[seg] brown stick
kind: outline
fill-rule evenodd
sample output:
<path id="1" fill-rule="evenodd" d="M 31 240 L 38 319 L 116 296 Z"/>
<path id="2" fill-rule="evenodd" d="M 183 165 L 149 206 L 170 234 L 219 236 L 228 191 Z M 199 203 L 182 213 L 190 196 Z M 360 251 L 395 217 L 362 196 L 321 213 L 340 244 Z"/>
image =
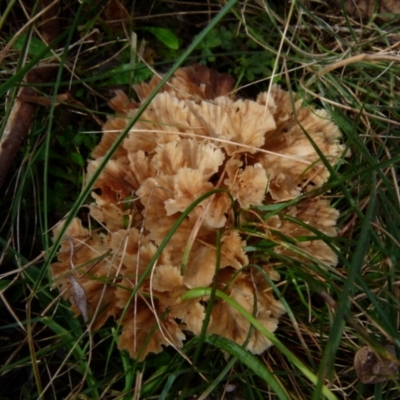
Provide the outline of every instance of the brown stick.
<path id="1" fill-rule="evenodd" d="M 22 101 L 25 95 L 31 98 L 36 96 L 36 91 L 30 86 L 40 83 L 48 82 L 54 75 L 57 69 L 53 66 L 38 66 L 27 73 L 24 80 L 27 85 L 19 90 L 17 98 L 14 102 L 7 123 L 0 141 L 0 188 L 5 184 L 9 169 L 24 139 L 27 135 L 30 129 L 34 116 L 36 105 L 31 102 Z M 43 24 L 41 29 L 43 37 L 46 41 L 50 42 L 56 39 L 60 32 L 59 22 L 57 16 L 57 9 L 51 6 L 43 15 Z M 42 0 L 42 6 L 44 9 L 51 4 L 51 0 Z"/>

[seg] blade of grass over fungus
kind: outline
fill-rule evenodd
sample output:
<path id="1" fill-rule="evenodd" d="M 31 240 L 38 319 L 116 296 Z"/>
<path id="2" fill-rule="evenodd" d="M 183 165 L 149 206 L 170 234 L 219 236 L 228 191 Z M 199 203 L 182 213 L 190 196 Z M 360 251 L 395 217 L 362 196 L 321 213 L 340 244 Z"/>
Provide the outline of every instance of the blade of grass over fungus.
<path id="1" fill-rule="evenodd" d="M 232 355 L 244 364 L 260 377 L 273 390 L 280 400 L 289 400 L 290 398 L 287 392 L 280 381 L 278 381 L 276 377 L 253 355 L 241 346 L 223 337 L 216 335 L 207 335 L 206 340 L 207 342 Z"/>
<path id="2" fill-rule="evenodd" d="M 340 179 L 339 175 L 335 168 L 330 164 L 324 155 L 308 133 L 306 129 L 301 125 L 300 121 L 298 121 L 300 127 L 305 135 L 308 139 L 322 161 L 325 165 L 333 179 L 337 183 L 346 199 L 348 200 L 352 208 L 361 220 L 364 220 L 364 216 L 357 202 L 353 197 L 350 192 L 346 184 L 345 185 L 346 180 Z M 379 177 L 390 187 L 388 179 L 383 173 L 381 169 L 376 168 L 376 160 L 372 156 L 356 134 L 353 134 L 355 142 L 356 141 L 360 149 L 370 163 L 372 168 L 373 175 L 378 174 Z M 377 240 L 377 236 L 375 232 L 371 231 L 371 235 Z M 291 97 L 292 105 L 293 109 L 295 110 L 293 99 Z M 357 119 L 360 118 L 360 112 L 357 116 Z M 339 257 L 341 257 L 340 253 L 336 252 Z M 333 110 L 331 110 L 331 114 L 334 115 Z M 295 117 L 297 120 L 297 115 L 295 111 Z"/>
<path id="3" fill-rule="evenodd" d="M 65 220 L 65 223 L 58 236 L 55 240 L 47 255 L 46 261 L 43 268 L 47 270 L 50 263 L 54 256 L 64 234 L 67 228 L 90 193 L 95 182 L 110 159 L 132 127 L 138 120 L 144 111 L 149 105 L 163 85 L 171 78 L 174 73 L 183 63 L 196 48 L 206 36 L 218 23 L 234 6 L 238 0 L 229 0 L 226 4 L 216 16 L 212 19 L 204 30 L 196 37 L 188 48 L 181 55 L 149 96 L 143 101 L 141 106 L 121 134 L 107 152 L 99 166 L 89 181 L 83 189 L 80 195 Z"/>
<path id="4" fill-rule="evenodd" d="M 141 276 L 138 280 L 137 284 L 133 290 L 132 290 L 126 306 L 121 316 L 120 321 L 118 324 L 117 329 L 120 329 L 120 324 L 124 317 L 129 305 L 147 277 L 149 276 L 153 267 L 164 250 L 170 240 L 176 231 L 182 223 L 187 217 L 193 209 L 203 201 L 209 197 L 217 193 L 227 193 L 231 198 L 231 195 L 227 190 L 223 189 L 215 189 L 208 192 L 201 196 L 188 207 L 186 209 L 177 219 L 169 231 L 166 235 L 164 239 L 160 244 L 145 270 Z"/>
<path id="5" fill-rule="evenodd" d="M 211 295 L 208 301 L 206 309 L 205 316 L 203 321 L 201 330 L 193 359 L 193 365 L 197 365 L 197 362 L 201 353 L 203 343 L 205 339 L 206 332 L 210 321 L 212 308 L 215 300 L 215 295 L 217 288 L 219 271 L 221 254 L 221 231 L 217 229 L 216 248 L 216 257 L 214 281 L 212 286 Z"/>
<path id="6" fill-rule="evenodd" d="M 230 297 L 220 290 L 216 290 L 216 296 L 225 301 L 239 312 L 276 347 L 280 352 L 284 354 L 291 363 L 296 366 L 305 377 L 316 386 L 318 380 L 317 376 L 309 370 L 307 366 L 302 363 L 287 347 L 283 345 L 280 341 L 274 334 L 270 332 L 251 314 Z M 199 297 L 210 296 L 212 288 L 196 288 L 190 290 L 181 296 L 182 301 Z M 332 393 L 328 387 L 322 385 L 322 392 L 323 396 L 330 400 L 337 400 L 337 397 Z"/>
<path id="7" fill-rule="evenodd" d="M 349 314 L 350 306 L 350 298 L 353 293 L 354 284 L 359 274 L 360 269 L 364 262 L 364 258 L 368 248 L 368 241 L 372 227 L 371 222 L 374 220 L 376 211 L 376 177 L 373 173 L 371 181 L 371 190 L 369 202 L 367 210 L 362 222 L 360 235 L 357 244 L 356 248 L 351 259 L 348 275 L 345 281 L 338 305 L 335 311 L 335 316 L 332 323 L 330 336 L 323 354 L 318 373 L 318 381 L 313 396 L 313 400 L 318 400 L 320 398 L 324 380 L 329 374 L 332 367 L 332 363 L 334 359 L 341 340 L 345 323 L 345 317 Z"/>

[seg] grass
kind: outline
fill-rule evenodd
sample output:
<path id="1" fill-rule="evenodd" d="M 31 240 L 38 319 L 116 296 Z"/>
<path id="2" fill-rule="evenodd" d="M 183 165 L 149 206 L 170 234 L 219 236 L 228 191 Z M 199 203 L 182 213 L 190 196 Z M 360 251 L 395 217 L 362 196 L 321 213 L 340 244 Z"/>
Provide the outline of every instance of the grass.
<path id="1" fill-rule="evenodd" d="M 35 87 L 48 104 L 38 107 L 29 134 L 23 142 L 1 193 L 0 258 L 0 400 L 19 398 L 156 399 L 213 398 L 278 399 L 393 399 L 400 398 L 398 376 L 379 384 L 365 385 L 357 379 L 353 363 L 355 353 L 361 346 L 370 345 L 383 358 L 387 357 L 383 345 L 392 342 L 400 355 L 399 319 L 400 199 L 398 180 L 400 156 L 399 80 L 400 72 L 398 15 L 383 20 L 374 15 L 362 22 L 316 1 L 281 4 L 230 1 L 225 4 L 225 15 L 217 2 L 188 6 L 165 2 L 155 2 L 152 7 L 137 3 L 123 12 L 108 11 L 104 4 L 72 2 L 57 13 L 63 29 L 51 56 L 40 38 L 39 3 L 27 9 L 27 17 L 19 4 L 10 2 L 10 13 L 3 13 L 1 46 L 3 71 L 0 77 L 1 129 L 3 133 L 20 81 L 38 61 L 54 63 L 60 67 L 54 78 Z M 272 340 L 275 345 L 258 358 L 220 337 L 203 335 L 188 340 L 180 353 L 171 348 L 140 363 L 116 349 L 117 327 L 110 321 L 97 332 L 91 332 L 81 319 L 75 319 L 56 289 L 52 290 L 48 267 L 57 249 L 51 242 L 51 227 L 65 216 L 87 218 L 87 210 L 82 205 L 90 201 L 90 188 L 84 185 L 86 159 L 100 137 L 86 132 L 100 131 L 95 118 L 103 119 L 111 113 L 106 103 L 115 87 L 129 91 L 129 83 L 147 80 L 153 69 L 170 73 L 181 63 L 186 65 L 200 61 L 234 76 L 240 95 L 253 97 L 274 82 L 298 93 L 305 102 L 328 110 L 343 133 L 343 141 L 352 154 L 339 166 L 330 169 L 331 177 L 325 188 L 333 206 L 340 210 L 337 237 L 328 242 L 338 253 L 339 263 L 336 268 L 321 269 L 311 260 L 300 261 L 277 255 L 260 241 L 250 250 L 262 257 L 275 256 L 281 280 L 273 285 L 276 295 L 284 301 L 286 312 Z M 70 99 L 59 105 L 54 94 L 71 94 Z M 118 17 L 126 21 L 117 27 L 111 20 Z M 131 34 L 131 30 L 137 33 L 137 44 Z"/>

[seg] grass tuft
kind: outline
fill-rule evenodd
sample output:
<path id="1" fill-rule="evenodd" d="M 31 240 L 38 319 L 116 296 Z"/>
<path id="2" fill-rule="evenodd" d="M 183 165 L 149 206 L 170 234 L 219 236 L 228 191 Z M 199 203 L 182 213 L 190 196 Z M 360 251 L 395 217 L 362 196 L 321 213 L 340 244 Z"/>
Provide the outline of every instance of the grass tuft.
<path id="1" fill-rule="evenodd" d="M 400 68 L 398 15 L 357 19 L 320 1 L 264 2 L 229 1 L 222 7 L 218 1 L 182 3 L 176 2 L 94 2 L 90 0 L 58 5 L 55 19 L 61 30 L 52 43 L 46 43 L 46 20 L 42 19 L 40 6 L 48 2 L 9 2 L 0 19 L 0 59 L 3 69 L 0 75 L 0 135 L 4 136 L 21 86 L 35 88 L 35 113 L 0 191 L 0 399 L 88 398 L 99 399 L 232 399 L 400 399 L 398 375 L 378 384 L 363 384 L 357 377 L 353 363 L 355 352 L 363 346 L 371 346 L 379 360 L 394 359 L 384 348 L 389 343 L 395 346 L 398 364 L 400 352 L 399 318 L 400 304 L 400 195 L 398 174 L 400 162 Z M 129 129 L 125 130 L 105 158 L 96 175 L 85 185 L 85 162 L 98 141 L 102 123 L 111 112 L 106 103 L 116 88 L 131 92 L 132 84 L 148 80 L 154 70 L 165 73 L 165 81 L 179 65 L 199 62 L 234 76 L 240 96 L 253 97 L 274 83 L 299 94 L 305 103 L 327 110 L 341 130 L 348 154 L 339 165 L 330 168 L 331 177 L 323 193 L 340 212 L 337 238 L 328 238 L 316 230 L 309 234 L 324 239 L 340 258 L 337 268 L 323 268 L 310 257 L 303 254 L 303 262 L 274 252 L 274 245 L 251 224 L 239 226 L 241 234 L 253 239 L 246 249 L 254 260 L 275 262 L 281 278 L 277 283 L 264 275 L 287 309 L 274 336 L 257 325 L 255 318 L 233 301 L 232 305 L 276 345 L 258 358 L 228 340 L 203 334 L 187 341 L 181 352 L 170 348 L 139 363 L 116 349 L 118 330 L 111 321 L 95 333 L 80 319 L 75 319 L 58 292 L 52 288 L 48 265 L 53 261 L 59 240 L 51 243 L 51 229 L 62 217 L 70 221 L 76 215 L 87 222 L 91 186 Z M 27 83 L 25 78 L 36 66 L 54 66 L 54 76 L 40 82 Z M 293 239 L 282 236 L 279 241 L 293 251 L 300 251 Z M 280 212 L 280 208 L 259 209 L 267 216 Z M 215 290 L 205 294 L 221 298 L 227 295 Z M 196 289 L 190 295 L 205 295 Z"/>

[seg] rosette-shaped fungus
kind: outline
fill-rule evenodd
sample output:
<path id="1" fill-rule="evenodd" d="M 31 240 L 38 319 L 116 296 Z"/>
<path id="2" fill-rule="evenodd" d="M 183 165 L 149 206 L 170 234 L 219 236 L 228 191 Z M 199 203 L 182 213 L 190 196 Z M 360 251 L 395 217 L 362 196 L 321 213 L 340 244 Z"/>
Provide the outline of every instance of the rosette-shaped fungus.
<path id="1" fill-rule="evenodd" d="M 295 241 L 297 237 L 312 236 L 312 230 L 319 230 L 325 235 L 334 236 L 338 212 L 330 206 L 328 200 L 310 195 L 312 189 L 321 187 L 329 177 L 326 160 L 333 165 L 338 162 L 344 150 L 340 142 L 340 133 L 325 111 L 302 107 L 301 100 L 276 86 L 268 93 L 261 93 L 256 101 L 233 98 L 230 94 L 233 88 L 233 79 L 199 65 L 179 70 L 154 98 L 127 135 L 94 184 L 93 201 L 89 206 L 91 229 L 84 228 L 78 218 L 69 226 L 62 240 L 57 262 L 52 265 L 54 284 L 62 290 L 63 297 L 71 302 L 75 315 L 82 314 L 97 329 L 110 317 L 114 317 L 121 329 L 119 347 L 127 350 L 132 357 L 143 360 L 149 352 L 159 353 L 166 344 L 179 348 L 188 334 L 198 335 L 201 331 L 209 298 L 206 290 L 200 299 L 182 295 L 195 288 L 217 288 L 250 313 L 270 332 L 274 332 L 284 308 L 274 295 L 264 276 L 280 279 L 268 260 L 264 260 L 264 274 L 255 269 L 244 249 L 247 243 L 240 229 L 241 224 L 250 224 L 259 229 L 259 235 L 275 243 L 275 252 L 303 259 L 308 258 L 325 265 L 336 265 L 337 259 L 331 248 L 319 238 L 297 241 L 298 252 L 281 243 L 284 235 Z M 271 343 L 256 329 L 251 330 L 249 322 L 230 304 L 217 297 L 212 305 L 207 332 L 224 336 L 260 355 Z M 103 136 L 88 165 L 88 177 L 92 176 L 108 149 L 138 110 L 139 104 L 129 100 L 123 92 L 118 91 L 110 104 L 117 113 L 105 123 Z M 265 218 L 258 207 L 290 200 L 291 206 Z M 135 89 L 140 100 L 146 99 L 161 79 L 155 77 L 147 84 L 136 85 Z M 173 234 L 168 233 L 191 204 L 193 208 L 183 219 Z M 323 162 L 315 149 L 316 145 L 324 156 Z"/>

